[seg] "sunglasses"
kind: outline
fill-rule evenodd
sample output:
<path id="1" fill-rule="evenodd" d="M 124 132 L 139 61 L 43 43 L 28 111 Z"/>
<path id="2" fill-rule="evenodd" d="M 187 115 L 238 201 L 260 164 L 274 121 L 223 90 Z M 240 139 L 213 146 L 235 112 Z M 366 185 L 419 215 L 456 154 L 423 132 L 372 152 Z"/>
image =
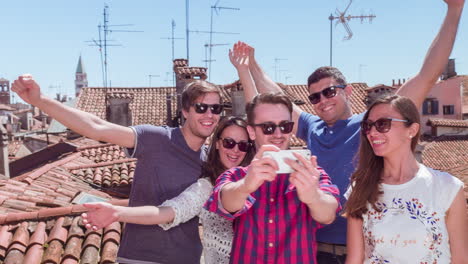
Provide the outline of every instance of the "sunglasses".
<path id="1" fill-rule="evenodd" d="M 407 120 L 398 119 L 392 118 L 381 118 L 373 122 L 368 120 L 365 120 L 361 122 L 361 130 L 364 135 L 366 135 L 370 133 L 372 126 L 375 126 L 376 130 L 381 133 L 387 133 L 391 128 L 391 123 L 392 121 L 403 122 L 410 122 Z"/>
<path id="2" fill-rule="evenodd" d="M 321 100 L 321 93 L 324 97 L 328 98 L 331 98 L 336 96 L 337 92 L 337 88 L 341 88 L 343 89 L 347 86 L 345 85 L 336 85 L 326 88 L 320 92 L 310 94 L 308 97 L 309 99 L 312 104 L 318 104 Z"/>
<path id="3" fill-rule="evenodd" d="M 243 152 L 247 152 L 250 149 L 251 143 L 245 140 L 242 140 L 238 142 L 231 138 L 219 138 L 222 140 L 222 144 L 224 148 L 229 149 L 233 149 L 237 144 L 238 146 L 239 151 Z"/>
<path id="4" fill-rule="evenodd" d="M 257 126 L 261 127 L 262 131 L 265 135 L 270 135 L 274 133 L 278 126 L 282 134 L 287 134 L 292 132 L 294 126 L 294 122 L 292 121 L 281 121 L 278 125 L 272 122 L 268 122 L 257 124 L 253 124 L 253 126 Z"/>
<path id="5" fill-rule="evenodd" d="M 223 105 L 219 104 L 209 104 L 201 103 L 197 103 L 193 105 L 195 108 L 196 113 L 202 114 L 207 112 L 208 108 L 209 108 L 212 114 L 218 115 L 222 112 L 223 108 Z"/>

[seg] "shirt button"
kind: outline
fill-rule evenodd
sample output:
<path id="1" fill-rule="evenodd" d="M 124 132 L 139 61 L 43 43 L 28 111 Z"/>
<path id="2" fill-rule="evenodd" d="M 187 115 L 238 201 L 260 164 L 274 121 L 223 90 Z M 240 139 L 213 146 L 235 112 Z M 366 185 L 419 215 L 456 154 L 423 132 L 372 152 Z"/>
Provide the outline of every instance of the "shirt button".
<path id="1" fill-rule="evenodd" d="M 272 224 L 273 222 L 273 220 L 271 219 L 269 219 L 269 223 Z"/>
<path id="2" fill-rule="evenodd" d="M 332 134 L 333 134 L 333 131 L 331 129 L 329 133 Z"/>
<path id="3" fill-rule="evenodd" d="M 269 247 L 273 247 L 273 243 L 269 243 Z"/>
<path id="4" fill-rule="evenodd" d="M 274 198 L 270 198 L 270 202 L 274 202 L 275 201 Z"/>

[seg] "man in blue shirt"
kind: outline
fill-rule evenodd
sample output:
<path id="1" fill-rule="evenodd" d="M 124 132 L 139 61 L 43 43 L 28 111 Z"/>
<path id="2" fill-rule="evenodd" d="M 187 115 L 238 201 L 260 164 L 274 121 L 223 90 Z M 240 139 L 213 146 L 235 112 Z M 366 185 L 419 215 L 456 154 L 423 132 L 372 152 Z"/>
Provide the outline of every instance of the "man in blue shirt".
<path id="1" fill-rule="evenodd" d="M 349 184 L 349 179 L 355 168 L 354 163 L 354 157 L 358 150 L 360 134 L 360 125 L 364 113 L 352 113 L 350 97 L 352 92 L 352 86 L 347 84 L 345 77 L 338 69 L 331 67 L 320 67 L 308 77 L 309 98 L 317 115 L 313 115 L 302 111 L 298 106 L 294 105 L 293 119 L 298 125 L 293 131 L 300 138 L 306 141 L 308 147 L 318 158 L 318 162 L 329 174 L 334 184 L 338 185 L 340 193 L 344 194 Z M 412 99 L 419 108 L 426 96 L 437 80 L 446 65 L 453 46 L 463 6 L 465 0 L 443 0 L 448 4 L 447 14 L 439 32 L 428 51 L 422 67 L 418 74 L 406 82 L 397 92 Z M 317 231 L 318 251 L 318 263 L 344 263 L 346 256 L 346 219 L 338 215 L 336 222 Z M 282 91 L 282 89 L 267 76 L 255 60 L 253 48 L 244 43 L 238 42 L 230 53 L 231 61 L 238 70 L 241 81 L 246 78 L 253 78 L 257 89 L 261 93 Z M 255 87 L 244 87 L 247 102 L 256 94 Z M 344 204 L 345 200 L 342 196 L 340 203 Z"/>

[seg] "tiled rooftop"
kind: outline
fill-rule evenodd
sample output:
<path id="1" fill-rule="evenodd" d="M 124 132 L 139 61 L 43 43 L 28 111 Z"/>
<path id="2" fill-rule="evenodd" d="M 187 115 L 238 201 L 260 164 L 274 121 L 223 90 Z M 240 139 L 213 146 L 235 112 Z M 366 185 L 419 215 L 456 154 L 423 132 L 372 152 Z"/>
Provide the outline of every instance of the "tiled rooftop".
<path id="1" fill-rule="evenodd" d="M 167 116 L 166 98 L 169 93 L 175 100 L 175 87 L 159 87 L 157 88 L 110 88 L 106 89 L 102 88 L 83 88 L 81 93 L 78 99 L 77 108 L 84 111 L 94 114 L 103 119 L 106 119 L 106 94 L 110 94 L 110 96 L 128 96 L 132 95 L 133 99 L 129 105 L 132 117 L 132 125 L 147 124 L 158 125 L 162 125 L 166 124 Z M 174 116 L 176 112 L 176 101 L 173 99 L 172 106 L 172 112 Z"/>
<path id="2" fill-rule="evenodd" d="M 422 162 L 427 166 L 439 170 L 448 172 L 462 180 L 465 184 L 465 196 L 468 198 L 468 136 L 440 136 L 442 137 L 428 138 L 430 137 L 425 138 L 423 143 L 424 149 L 422 155 Z"/>
<path id="3" fill-rule="evenodd" d="M 436 126 L 451 127 L 455 127 L 468 128 L 468 120 L 464 120 L 448 119 L 441 119 L 433 118 L 428 120 L 427 124 L 431 126 Z"/>
<path id="4" fill-rule="evenodd" d="M 80 194 L 85 193 L 108 200 L 112 203 L 122 205 L 128 204 L 128 200 L 115 200 L 108 194 L 97 189 L 101 186 L 105 187 L 110 171 L 110 185 L 130 184 L 132 179 L 136 160 L 121 157 L 121 149 L 108 144 L 99 144 L 95 141 L 82 139 L 74 141 L 80 146 L 77 152 L 12 179 L 0 181 L 0 263 L 115 263 L 122 227 L 121 223 L 115 223 L 104 230 L 96 231 L 85 230 L 79 216 L 86 209 L 72 201 Z M 103 171 L 101 184 L 97 180 L 98 170 Z M 123 179 L 127 179 L 126 184 Z"/>
<path id="5" fill-rule="evenodd" d="M 207 68 L 201 67 L 177 67 L 175 70 L 176 75 L 183 75 L 196 76 L 200 76 L 203 80 L 207 78 L 206 71 L 207 73 Z"/>

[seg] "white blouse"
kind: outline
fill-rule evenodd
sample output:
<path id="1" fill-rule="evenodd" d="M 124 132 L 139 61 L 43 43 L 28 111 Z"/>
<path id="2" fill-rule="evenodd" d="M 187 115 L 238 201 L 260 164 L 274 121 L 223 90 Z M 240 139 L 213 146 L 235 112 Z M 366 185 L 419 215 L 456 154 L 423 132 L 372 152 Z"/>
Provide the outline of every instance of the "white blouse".
<path id="1" fill-rule="evenodd" d="M 173 222 L 165 224 L 158 225 L 165 230 L 169 229 L 187 221 L 198 215 L 200 218 L 203 228 L 202 242 L 203 246 L 203 256 L 206 264 L 220 264 L 229 263 L 231 249 L 233 236 L 233 231 L 232 222 L 214 213 L 210 212 L 202 207 L 211 194 L 213 189 L 212 184 L 206 178 L 202 178 L 183 191 L 180 195 L 161 204 L 161 206 L 165 206 L 172 207 L 175 212 L 175 217 Z"/>
<path id="2" fill-rule="evenodd" d="M 363 215 L 363 230 L 365 249 L 365 263 L 450 263 L 451 259 L 449 240 L 445 219 L 446 214 L 459 190 L 463 187 L 463 183 L 458 179 L 447 173 L 431 169 L 420 164 L 416 176 L 408 182 L 397 185 L 381 184 L 382 195 L 376 204 L 381 211 L 376 211 L 368 204 L 369 211 Z M 345 196 L 349 194 L 349 189 Z"/>

